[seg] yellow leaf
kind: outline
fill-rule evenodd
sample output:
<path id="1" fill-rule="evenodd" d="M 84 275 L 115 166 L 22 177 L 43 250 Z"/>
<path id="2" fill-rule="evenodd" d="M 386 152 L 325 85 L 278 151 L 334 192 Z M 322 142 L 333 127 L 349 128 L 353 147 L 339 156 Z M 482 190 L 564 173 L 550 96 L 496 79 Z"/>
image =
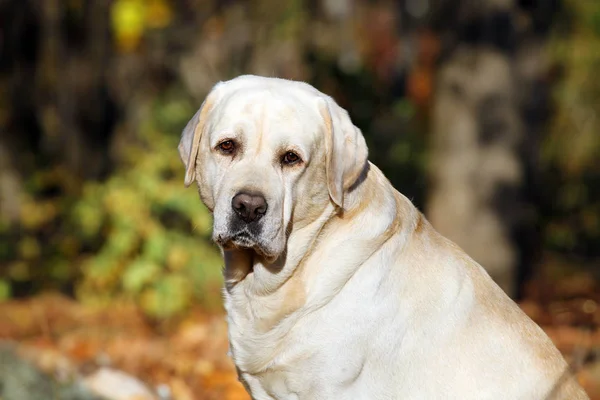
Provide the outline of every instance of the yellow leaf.
<path id="1" fill-rule="evenodd" d="M 138 46 L 145 30 L 146 8 L 143 0 L 116 0 L 111 7 L 111 19 L 112 27 L 117 46 L 121 52 L 133 52 Z"/>

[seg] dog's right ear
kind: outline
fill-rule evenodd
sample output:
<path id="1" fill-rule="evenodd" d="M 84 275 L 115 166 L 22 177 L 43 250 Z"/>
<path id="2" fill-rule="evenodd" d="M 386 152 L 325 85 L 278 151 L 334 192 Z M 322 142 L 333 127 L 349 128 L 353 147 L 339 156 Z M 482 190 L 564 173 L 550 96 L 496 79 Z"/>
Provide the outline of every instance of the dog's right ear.
<path id="1" fill-rule="evenodd" d="M 328 188 L 330 197 L 334 204 L 343 209 L 344 194 L 359 177 L 367 163 L 368 151 L 364 138 L 360 130 L 354 126 L 346 110 L 341 107 L 329 96 L 323 96 L 319 101 L 319 111 L 323 119 L 325 127 L 326 169 Z"/>
<path id="2" fill-rule="evenodd" d="M 195 179 L 196 169 L 196 163 L 199 151 L 200 141 L 205 129 L 206 120 L 208 115 L 213 108 L 216 101 L 216 94 L 217 85 L 211 91 L 197 112 L 187 124 L 182 133 L 178 148 L 180 156 L 185 166 L 185 173 L 184 184 L 187 187 L 193 183 Z"/>

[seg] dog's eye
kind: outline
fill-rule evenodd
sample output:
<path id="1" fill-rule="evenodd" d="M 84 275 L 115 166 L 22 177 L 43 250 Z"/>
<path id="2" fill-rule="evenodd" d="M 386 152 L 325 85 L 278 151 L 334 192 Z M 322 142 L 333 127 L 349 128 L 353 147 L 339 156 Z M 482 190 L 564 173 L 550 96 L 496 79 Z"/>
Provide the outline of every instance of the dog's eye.
<path id="1" fill-rule="evenodd" d="M 295 153 L 290 151 L 286 153 L 285 153 L 283 157 L 282 158 L 282 163 L 286 165 L 292 165 L 297 163 L 301 160 L 299 156 Z"/>
<path id="2" fill-rule="evenodd" d="M 233 152 L 235 149 L 235 144 L 233 140 L 226 140 L 221 143 L 217 146 L 219 150 L 223 153 L 229 154 Z"/>

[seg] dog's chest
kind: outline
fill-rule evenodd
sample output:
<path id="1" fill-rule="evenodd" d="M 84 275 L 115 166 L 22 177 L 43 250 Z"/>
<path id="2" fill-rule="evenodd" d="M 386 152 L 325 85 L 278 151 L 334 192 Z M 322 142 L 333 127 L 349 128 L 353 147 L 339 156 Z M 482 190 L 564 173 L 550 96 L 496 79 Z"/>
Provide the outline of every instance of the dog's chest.
<path id="1" fill-rule="evenodd" d="M 317 397 L 334 399 L 357 382 L 365 366 L 365 352 L 358 349 L 365 346 L 354 339 L 337 334 L 328 333 L 321 327 L 312 329 L 294 328 L 278 343 L 270 345 L 256 336 L 251 340 L 246 340 L 240 337 L 240 333 L 231 332 L 230 336 L 234 338 L 231 343 L 234 360 L 240 371 L 255 400 L 268 399 L 311 399 Z M 265 363 L 260 370 L 253 370 L 258 360 Z"/>
<path id="2" fill-rule="evenodd" d="M 319 311 L 295 320 L 293 316 L 285 320 L 275 328 L 265 333 L 256 331 L 257 323 L 250 320 L 248 313 L 234 307 L 229 302 L 228 314 L 230 346 L 235 364 L 239 368 L 241 377 L 245 382 L 255 400 L 268 399 L 308 399 L 319 398 L 328 399 L 351 398 L 369 385 L 367 381 L 370 375 L 365 373 L 371 367 L 369 360 L 373 329 L 372 321 L 357 318 L 370 314 L 357 312 L 347 305 L 341 308 L 331 304 Z M 344 393 L 353 394 L 349 397 L 339 397 Z"/>

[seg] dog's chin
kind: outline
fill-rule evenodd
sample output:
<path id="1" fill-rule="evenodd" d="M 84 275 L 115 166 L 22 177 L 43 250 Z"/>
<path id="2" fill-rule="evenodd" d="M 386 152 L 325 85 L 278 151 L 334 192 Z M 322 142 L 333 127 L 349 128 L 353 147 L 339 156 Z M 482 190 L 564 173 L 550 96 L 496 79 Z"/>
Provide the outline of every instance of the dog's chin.
<path id="1" fill-rule="evenodd" d="M 257 240 L 247 235 L 236 235 L 231 237 L 226 237 L 218 236 L 216 240 L 217 244 L 225 250 L 225 251 L 240 250 L 252 251 L 259 257 L 270 263 L 274 262 L 280 255 L 273 252 Z"/>

